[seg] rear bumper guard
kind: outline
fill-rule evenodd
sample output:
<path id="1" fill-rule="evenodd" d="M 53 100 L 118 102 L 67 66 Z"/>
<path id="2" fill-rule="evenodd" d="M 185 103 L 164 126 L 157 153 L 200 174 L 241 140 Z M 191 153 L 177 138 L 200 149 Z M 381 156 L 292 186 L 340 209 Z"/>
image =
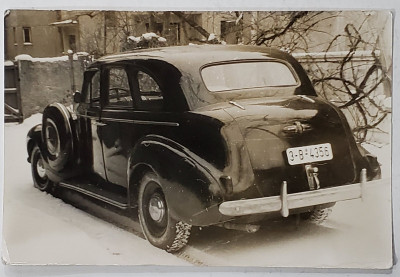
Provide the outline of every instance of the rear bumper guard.
<path id="1" fill-rule="evenodd" d="M 367 174 L 366 169 L 362 169 L 360 175 L 360 183 L 320 189 L 298 193 L 288 194 L 286 181 L 283 181 L 281 187 L 281 195 L 277 196 L 231 201 L 227 201 L 220 204 L 219 209 L 220 213 L 227 216 L 239 216 L 264 213 L 276 212 L 280 212 L 283 217 L 287 217 L 291 209 L 306 207 L 330 203 L 347 200 L 362 198 L 364 187 L 367 182 Z"/>

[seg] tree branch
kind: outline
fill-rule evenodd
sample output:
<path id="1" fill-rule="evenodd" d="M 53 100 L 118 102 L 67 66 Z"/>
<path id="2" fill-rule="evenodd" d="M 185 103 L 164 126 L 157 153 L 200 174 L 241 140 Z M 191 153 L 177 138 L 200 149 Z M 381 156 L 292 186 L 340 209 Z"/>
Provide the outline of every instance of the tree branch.
<path id="1" fill-rule="evenodd" d="M 291 28 L 296 21 L 303 17 L 307 15 L 309 13 L 306 11 L 301 11 L 303 12 L 299 12 L 294 15 L 289 22 L 284 28 L 283 30 L 277 33 L 274 33 L 274 34 L 267 37 L 262 37 L 265 36 L 266 32 L 262 32 L 256 39 L 256 44 L 259 45 L 263 44 L 265 41 L 274 40 L 274 39 L 283 35 Z"/>
<path id="2" fill-rule="evenodd" d="M 179 11 L 173 11 L 174 14 L 187 23 L 202 35 L 203 35 L 207 40 L 210 35 L 210 33 L 205 30 L 205 29 L 200 26 L 193 20 L 187 17 L 186 17 L 184 13 Z"/>

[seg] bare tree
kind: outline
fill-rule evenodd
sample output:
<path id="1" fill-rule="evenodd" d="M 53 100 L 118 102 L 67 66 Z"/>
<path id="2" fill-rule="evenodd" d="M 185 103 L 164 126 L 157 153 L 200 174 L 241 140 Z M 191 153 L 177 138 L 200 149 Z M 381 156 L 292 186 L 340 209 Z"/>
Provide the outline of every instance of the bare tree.
<path id="1" fill-rule="evenodd" d="M 299 12 L 244 12 L 248 19 L 244 20 L 241 12 L 235 12 L 236 22 L 243 36 L 242 41 L 246 43 L 280 48 L 290 52 L 317 53 L 305 55 L 300 55 L 300 60 L 307 71 L 319 94 L 335 104 L 344 111 L 352 126 L 355 135 L 360 143 L 370 139 L 369 134 L 380 131 L 380 125 L 392 111 L 383 105 L 382 99 L 390 95 L 391 82 L 390 78 L 391 64 L 382 65 L 382 51 L 379 45 L 380 38 L 384 25 L 372 28 L 368 21 L 372 19 L 370 13 L 366 12 L 353 13 L 351 18 L 346 17 L 344 12 L 313 12 L 301 11 Z"/>
<path id="2" fill-rule="evenodd" d="M 202 27 L 196 23 L 196 22 L 183 12 L 177 11 L 172 12 L 182 20 L 187 23 L 202 35 L 207 39 L 208 39 L 210 35 L 211 34 L 207 31 Z"/>
<path id="3" fill-rule="evenodd" d="M 235 43 L 262 45 L 280 48 L 292 53 L 309 53 L 297 56 L 307 71 L 319 94 L 335 104 L 346 113 L 356 137 L 361 142 L 369 139 L 369 134 L 379 131 L 381 123 L 386 119 L 391 112 L 382 102 L 386 96 L 390 96 L 391 80 L 390 81 L 391 64 L 382 63 L 383 52 L 380 44 L 382 27 L 373 27 L 380 24 L 368 23 L 373 16 L 367 12 L 349 12 L 346 17 L 346 12 L 323 12 L 317 11 L 281 12 L 250 12 L 237 11 L 233 12 L 220 12 L 204 13 L 203 16 L 217 17 L 216 24 L 228 23 L 229 27 L 223 31 L 233 32 L 229 39 L 236 38 Z M 159 33 L 157 22 L 162 22 L 162 33 L 168 36 L 172 14 L 189 25 L 208 40 L 210 33 L 193 19 L 190 12 L 115 12 L 109 13 L 109 22 L 105 21 L 105 31 L 96 31 L 91 34 L 92 38 L 91 44 L 95 49 L 104 49 L 103 54 L 109 49 L 114 52 L 119 50 L 117 46 L 126 44 L 123 50 L 133 49 L 139 46 L 133 43 L 128 38 L 138 34 L 141 24 L 147 23 L 149 32 Z M 94 18 L 100 13 L 89 12 L 81 14 Z M 106 36 L 105 46 L 101 48 L 101 40 Z M 153 43 L 147 42 L 143 47 L 152 47 Z"/>
<path id="4" fill-rule="evenodd" d="M 392 111 L 382 104 L 381 97 L 391 93 L 383 90 L 387 87 L 391 87 L 390 73 L 391 69 L 391 64 L 388 69 L 383 66 L 380 57 L 381 51 L 377 48 L 379 35 L 368 32 L 361 32 L 364 22 L 357 27 L 350 23 L 346 24 L 342 34 L 337 35 L 332 39 L 324 53 L 328 53 L 334 43 L 343 38 L 348 47 L 342 58 L 335 61 L 331 61 L 329 69 L 313 66 L 315 69 L 310 71 L 314 83 L 324 97 L 336 103 L 340 109 L 345 110 L 348 116 L 354 124 L 353 129 L 357 139 L 362 142 L 368 139 L 368 131 L 373 130 L 383 131 L 378 127 Z M 367 53 L 369 57 L 360 57 L 357 51 L 369 49 L 361 54 Z M 328 61 L 326 54 L 323 60 Z M 309 64 L 314 61 L 310 60 Z"/>

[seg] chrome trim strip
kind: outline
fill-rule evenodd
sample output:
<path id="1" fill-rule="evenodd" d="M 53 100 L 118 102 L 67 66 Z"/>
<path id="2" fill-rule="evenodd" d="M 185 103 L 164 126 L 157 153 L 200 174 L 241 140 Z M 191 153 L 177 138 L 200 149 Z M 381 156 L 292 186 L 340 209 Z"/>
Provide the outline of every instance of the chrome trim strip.
<path id="1" fill-rule="evenodd" d="M 58 184 L 62 187 L 69 189 L 74 190 L 80 193 L 84 194 L 88 196 L 104 202 L 114 206 L 121 209 L 126 209 L 128 208 L 128 204 L 124 204 L 113 200 L 103 196 L 97 194 L 93 192 L 88 191 L 82 188 L 69 184 L 61 182 Z"/>
<path id="2" fill-rule="evenodd" d="M 315 100 L 312 99 L 305 95 L 299 95 L 297 96 L 311 103 L 315 103 Z"/>
<path id="3" fill-rule="evenodd" d="M 126 119 L 112 118 L 106 117 L 102 117 L 99 119 L 103 120 L 115 122 L 128 123 L 142 124 L 151 125 L 159 125 L 168 126 L 179 127 L 179 123 L 175 122 L 171 122 L 153 121 L 140 120 Z M 92 116 L 84 115 L 80 114 L 79 116 L 83 117 L 84 118 L 93 119 L 95 120 L 99 118 L 96 116 Z"/>
<path id="4" fill-rule="evenodd" d="M 101 127 L 103 126 L 107 126 L 107 124 L 97 121 L 95 121 L 94 124 Z"/>
<path id="5" fill-rule="evenodd" d="M 57 102 L 53 104 L 58 107 L 62 112 L 66 119 L 69 119 L 70 115 L 69 117 L 69 113 L 66 107 L 63 105 Z"/>
<path id="6" fill-rule="evenodd" d="M 127 119 L 109 118 L 105 117 L 101 117 L 101 120 L 106 120 L 115 122 L 128 123 L 142 124 L 151 125 L 156 125 L 171 126 L 178 127 L 179 125 L 179 123 L 175 122 L 170 122 L 152 121 L 139 120 Z"/>
<path id="7" fill-rule="evenodd" d="M 84 118 L 96 120 L 97 118 L 98 120 L 98 116 L 91 116 L 87 115 L 79 114 L 79 116 Z"/>

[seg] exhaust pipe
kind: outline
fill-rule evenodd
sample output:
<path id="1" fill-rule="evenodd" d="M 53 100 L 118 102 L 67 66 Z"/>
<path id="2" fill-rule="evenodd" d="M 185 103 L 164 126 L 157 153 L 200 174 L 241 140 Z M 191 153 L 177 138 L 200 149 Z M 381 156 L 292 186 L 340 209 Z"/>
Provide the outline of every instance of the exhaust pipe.
<path id="1" fill-rule="evenodd" d="M 260 227 L 260 225 L 248 224 L 238 224 L 229 222 L 225 222 L 225 223 L 218 224 L 217 226 L 222 227 L 228 229 L 242 231 L 249 233 L 254 233 L 258 231 Z"/>

